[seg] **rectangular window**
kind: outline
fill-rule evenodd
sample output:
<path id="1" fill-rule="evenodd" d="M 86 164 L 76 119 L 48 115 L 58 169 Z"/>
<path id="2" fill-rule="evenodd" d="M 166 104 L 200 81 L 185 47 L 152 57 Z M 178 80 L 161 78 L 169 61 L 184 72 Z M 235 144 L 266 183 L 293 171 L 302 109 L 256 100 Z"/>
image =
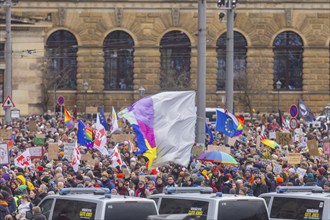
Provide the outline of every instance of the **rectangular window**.
<path id="1" fill-rule="evenodd" d="M 226 201 L 220 201 L 219 203 L 218 216 L 218 220 L 222 220 L 233 219 L 242 220 L 246 219 L 261 220 L 268 219 L 268 216 L 267 209 L 263 201 L 258 200 L 260 201 L 245 199 L 244 200 Z"/>
<path id="2" fill-rule="evenodd" d="M 324 203 L 324 201 L 319 200 L 307 199 L 291 198 L 287 198 L 275 197 L 272 206 L 270 216 L 271 218 L 286 219 L 302 219 L 306 220 L 308 219 L 321 220 L 322 218 Z"/>
<path id="3" fill-rule="evenodd" d="M 209 202 L 204 201 L 181 199 L 162 198 L 161 203 L 159 210 L 159 214 L 188 214 L 193 215 L 200 216 L 199 220 L 203 220 L 207 218 Z"/>
<path id="4" fill-rule="evenodd" d="M 0 62 L 3 62 L 4 61 L 5 53 L 5 43 L 1 42 L 0 43 Z"/>
<path id="5" fill-rule="evenodd" d="M 56 201 L 54 210 L 53 215 L 53 219 L 66 219 L 85 220 L 93 220 L 95 219 L 96 203 L 80 201 L 67 200 L 63 199 L 57 199 Z"/>
<path id="6" fill-rule="evenodd" d="M 125 201 L 127 202 L 109 203 L 106 205 L 105 220 L 143 220 L 147 219 L 149 215 L 157 215 L 157 210 L 153 202 L 143 202 L 129 201 Z"/>
<path id="7" fill-rule="evenodd" d="M 3 102 L 4 100 L 4 69 L 0 69 L 0 102 Z"/>

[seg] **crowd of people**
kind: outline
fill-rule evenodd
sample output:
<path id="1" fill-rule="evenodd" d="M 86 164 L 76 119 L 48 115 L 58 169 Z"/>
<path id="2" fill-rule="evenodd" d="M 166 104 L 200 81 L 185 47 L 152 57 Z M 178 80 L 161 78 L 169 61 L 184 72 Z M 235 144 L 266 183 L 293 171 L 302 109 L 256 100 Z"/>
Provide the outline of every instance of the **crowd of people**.
<path id="1" fill-rule="evenodd" d="M 311 156 L 307 146 L 303 145 L 301 140 L 293 140 L 291 145 L 279 145 L 273 149 L 261 144 L 257 146 L 258 136 L 269 137 L 271 132 L 285 132 L 286 129 L 279 125 L 277 118 L 274 114 L 265 114 L 255 121 L 249 121 L 245 122 L 243 134 L 231 145 L 225 145 L 223 134 L 214 132 L 213 126 L 209 125 L 214 133 L 215 139 L 212 145 L 222 145 L 229 149 L 230 153 L 238 163 L 232 164 L 205 162 L 197 159 L 198 155 L 192 154 L 188 166 L 183 166 L 170 162 L 166 165 L 155 169 L 147 169 L 145 157 L 135 154 L 131 151 L 133 139 L 117 143 L 112 140 L 109 132 L 106 147 L 111 156 L 104 156 L 98 150 L 84 146 L 79 147 L 82 155 L 90 153 L 95 161 L 91 162 L 82 160 L 76 173 L 69 160 L 64 157 L 64 144 L 73 143 L 77 140 L 77 127 L 69 130 L 63 122 L 48 114 L 34 115 L 15 121 L 10 125 L 1 125 L 1 129 L 12 130 L 10 153 L 10 163 L 1 165 L 0 172 L 0 219 L 33 219 L 37 220 L 46 219 L 38 206 L 39 202 L 48 195 L 58 193 L 62 188 L 79 187 L 102 187 L 109 188 L 111 194 L 141 197 L 147 197 L 152 194 L 163 193 L 167 187 L 199 187 L 204 186 L 211 187 L 214 192 L 218 192 L 251 196 L 258 196 L 263 193 L 275 191 L 277 186 L 291 186 L 316 185 L 322 187 L 325 192 L 330 192 L 330 176 L 329 155 L 325 155 L 322 149 L 324 143 L 329 142 L 330 136 L 330 131 L 312 128 L 309 124 L 300 121 L 300 127 L 304 136 L 310 140 L 314 139 L 318 141 L 319 156 Z M 34 139 L 37 134 L 45 134 L 44 153 L 42 157 L 33 159 L 33 164 L 28 167 L 16 167 L 13 160 L 28 147 L 35 147 Z M 120 152 L 123 165 L 114 167 L 111 158 L 115 145 Z M 48 153 L 48 147 L 50 143 L 58 143 L 58 159 L 50 159 Z M 300 164 L 288 164 L 288 156 L 289 152 L 300 153 Z M 128 123 L 123 123 L 120 132 L 127 133 L 134 133 L 132 129 Z M 37 131 L 31 132 L 29 128 L 30 121 L 35 121 Z M 86 121 L 93 128 L 94 121 Z M 108 122 L 111 128 L 111 118 L 109 114 Z M 4 138 L 3 143 L 9 141 Z"/>

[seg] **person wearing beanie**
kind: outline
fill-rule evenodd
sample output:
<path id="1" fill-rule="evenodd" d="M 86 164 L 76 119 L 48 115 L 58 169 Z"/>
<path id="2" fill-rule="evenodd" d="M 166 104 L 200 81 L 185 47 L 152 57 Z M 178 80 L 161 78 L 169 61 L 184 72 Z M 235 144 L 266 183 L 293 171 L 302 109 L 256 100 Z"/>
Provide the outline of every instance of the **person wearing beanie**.
<path id="1" fill-rule="evenodd" d="M 109 174 L 105 171 L 103 172 L 102 172 L 101 176 L 100 187 L 103 188 L 108 188 L 110 190 L 114 188 L 115 188 L 115 186 L 113 182 L 109 179 Z"/>
<path id="2" fill-rule="evenodd" d="M 279 175 L 276 177 L 276 187 L 281 186 L 283 186 L 284 179 Z"/>
<path id="3" fill-rule="evenodd" d="M 326 170 L 322 167 L 321 167 L 317 169 L 316 174 L 316 185 L 321 187 L 324 188 L 324 184 L 328 181 L 327 180 L 324 175 L 326 172 Z"/>
<path id="4" fill-rule="evenodd" d="M 298 186 L 301 185 L 299 179 L 298 175 L 297 175 L 295 170 L 294 168 L 290 168 L 288 171 L 288 183 L 290 183 L 294 186 Z"/>
<path id="5" fill-rule="evenodd" d="M 193 185 L 195 187 L 199 187 L 203 185 L 204 179 L 203 175 L 199 175 L 196 179 Z"/>

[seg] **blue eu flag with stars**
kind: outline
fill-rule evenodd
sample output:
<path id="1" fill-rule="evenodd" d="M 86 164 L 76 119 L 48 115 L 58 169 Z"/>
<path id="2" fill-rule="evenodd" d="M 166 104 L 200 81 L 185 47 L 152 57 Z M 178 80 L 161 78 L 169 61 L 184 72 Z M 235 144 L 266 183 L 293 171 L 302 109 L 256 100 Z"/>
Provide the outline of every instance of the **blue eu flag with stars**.
<path id="1" fill-rule="evenodd" d="M 229 115 L 221 111 L 217 110 L 216 113 L 216 131 L 221 132 L 226 135 L 230 137 L 236 136 L 235 135 L 235 133 L 237 129 L 237 125 Z"/>
<path id="2" fill-rule="evenodd" d="M 100 116 L 99 114 L 100 123 L 104 126 L 105 130 L 109 131 L 110 129 L 105 116 L 104 114 L 104 110 L 103 106 L 100 110 Z"/>

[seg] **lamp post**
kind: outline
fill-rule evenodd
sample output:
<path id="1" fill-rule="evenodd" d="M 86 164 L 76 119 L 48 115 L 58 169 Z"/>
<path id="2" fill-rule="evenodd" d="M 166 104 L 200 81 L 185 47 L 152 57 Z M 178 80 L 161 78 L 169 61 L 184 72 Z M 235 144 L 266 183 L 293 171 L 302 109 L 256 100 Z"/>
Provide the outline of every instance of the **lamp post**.
<path id="1" fill-rule="evenodd" d="M 142 98 L 145 93 L 145 88 L 142 86 L 140 86 L 139 91 L 138 89 L 140 98 Z"/>
<path id="2" fill-rule="evenodd" d="M 85 102 L 84 106 L 84 110 L 85 116 L 86 118 L 86 102 L 87 92 L 89 88 L 89 83 L 86 81 L 83 82 L 83 88 L 85 93 L 84 100 L 84 104 Z"/>
<path id="3" fill-rule="evenodd" d="M 276 83 L 276 87 L 278 92 L 278 111 L 279 109 L 280 101 L 279 92 L 281 88 L 282 84 L 280 80 L 279 79 Z"/>

